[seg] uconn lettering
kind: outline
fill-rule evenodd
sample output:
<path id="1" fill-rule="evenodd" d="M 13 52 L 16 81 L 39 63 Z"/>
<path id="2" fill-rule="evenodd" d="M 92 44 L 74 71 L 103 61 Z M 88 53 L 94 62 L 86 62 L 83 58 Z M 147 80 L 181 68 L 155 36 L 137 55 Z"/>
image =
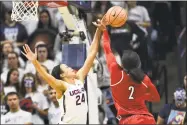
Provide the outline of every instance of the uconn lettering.
<path id="1" fill-rule="evenodd" d="M 69 92 L 70 96 L 73 96 L 81 93 L 85 91 L 85 90 L 86 89 L 83 88 L 79 89 L 73 90 Z"/>

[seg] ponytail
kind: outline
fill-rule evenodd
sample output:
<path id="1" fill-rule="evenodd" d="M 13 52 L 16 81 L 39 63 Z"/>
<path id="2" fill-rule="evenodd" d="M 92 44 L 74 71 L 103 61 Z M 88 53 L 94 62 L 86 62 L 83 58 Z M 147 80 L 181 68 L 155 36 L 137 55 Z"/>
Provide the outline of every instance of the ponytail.
<path id="1" fill-rule="evenodd" d="M 145 75 L 143 71 L 141 69 L 141 61 L 139 55 L 135 52 L 131 50 L 124 50 L 122 58 L 122 65 L 125 72 L 126 70 L 126 72 L 133 80 L 135 82 L 139 84 L 141 84 L 143 79 L 144 79 Z"/>
<path id="2" fill-rule="evenodd" d="M 139 84 L 141 84 L 141 83 L 145 76 L 144 72 L 139 68 L 134 68 L 132 69 L 128 72 L 128 73 L 131 78 L 136 82 Z"/>

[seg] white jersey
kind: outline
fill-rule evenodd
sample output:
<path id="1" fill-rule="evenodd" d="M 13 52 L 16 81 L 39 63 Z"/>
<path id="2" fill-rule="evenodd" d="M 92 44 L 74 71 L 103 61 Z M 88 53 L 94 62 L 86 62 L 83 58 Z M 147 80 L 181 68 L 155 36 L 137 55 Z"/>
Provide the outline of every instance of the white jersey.
<path id="1" fill-rule="evenodd" d="M 61 124 L 86 124 L 87 118 L 88 107 L 87 102 L 87 95 L 85 90 L 84 85 L 81 81 L 77 80 L 76 79 L 75 84 L 70 84 L 66 83 L 67 89 L 62 97 L 59 99 L 58 100 L 61 110 L 64 110 L 64 114 L 63 119 L 58 123 Z"/>

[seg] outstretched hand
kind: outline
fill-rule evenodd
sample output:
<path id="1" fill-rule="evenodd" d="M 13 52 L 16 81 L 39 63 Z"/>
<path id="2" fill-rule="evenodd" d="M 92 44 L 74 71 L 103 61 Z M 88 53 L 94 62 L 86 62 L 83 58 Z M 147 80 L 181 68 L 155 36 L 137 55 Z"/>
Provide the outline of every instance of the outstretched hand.
<path id="1" fill-rule="evenodd" d="M 23 47 L 24 51 L 24 52 L 21 51 L 22 54 L 30 61 L 31 61 L 31 62 L 36 60 L 37 58 L 36 47 L 35 49 L 35 53 L 32 52 L 30 48 L 26 43 Z"/>
<path id="2" fill-rule="evenodd" d="M 105 17 L 105 14 L 102 19 L 103 20 L 97 19 L 97 22 L 92 22 L 96 27 L 103 31 L 106 30 L 106 25 L 108 25 L 108 23 Z"/>

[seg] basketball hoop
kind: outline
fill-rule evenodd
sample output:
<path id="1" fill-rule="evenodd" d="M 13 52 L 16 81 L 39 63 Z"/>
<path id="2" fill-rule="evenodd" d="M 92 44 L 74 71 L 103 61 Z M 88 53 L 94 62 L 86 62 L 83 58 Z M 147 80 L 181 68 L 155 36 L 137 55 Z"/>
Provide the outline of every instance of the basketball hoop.
<path id="1" fill-rule="evenodd" d="M 17 21 L 25 21 L 34 20 L 38 20 L 38 7 L 41 6 L 47 6 L 51 8 L 56 8 L 66 6 L 68 5 L 68 2 L 64 1 L 45 1 L 31 0 L 27 1 L 29 0 L 13 0 L 12 3 L 12 7 L 13 5 L 12 10 L 11 19 Z"/>

